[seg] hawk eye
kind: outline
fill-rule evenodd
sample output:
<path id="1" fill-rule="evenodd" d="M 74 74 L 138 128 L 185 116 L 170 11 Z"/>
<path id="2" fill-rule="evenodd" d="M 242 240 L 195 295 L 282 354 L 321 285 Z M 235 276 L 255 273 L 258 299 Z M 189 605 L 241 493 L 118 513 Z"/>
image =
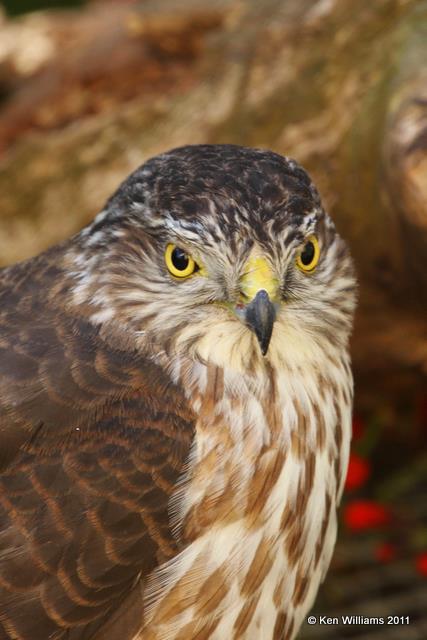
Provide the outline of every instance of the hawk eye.
<path id="1" fill-rule="evenodd" d="M 304 245 L 298 255 L 296 261 L 297 265 L 302 271 L 306 273 L 313 272 L 316 267 L 318 263 L 320 254 L 320 250 L 317 238 L 313 235 L 306 240 Z"/>
<path id="2" fill-rule="evenodd" d="M 185 278 L 191 275 L 198 270 L 198 266 L 192 258 L 185 251 L 173 244 L 168 244 L 166 248 L 165 257 L 166 266 L 172 275 L 178 278 Z"/>

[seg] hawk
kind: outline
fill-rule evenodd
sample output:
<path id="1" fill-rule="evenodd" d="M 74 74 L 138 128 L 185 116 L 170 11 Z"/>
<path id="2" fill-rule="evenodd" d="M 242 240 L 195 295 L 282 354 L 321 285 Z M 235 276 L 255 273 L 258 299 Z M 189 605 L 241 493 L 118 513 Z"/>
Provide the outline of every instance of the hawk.
<path id="1" fill-rule="evenodd" d="M 327 570 L 336 537 L 336 508 L 342 492 L 349 450 L 352 382 L 348 345 L 355 299 L 355 282 L 351 260 L 308 175 L 296 162 L 272 152 L 229 145 L 184 146 L 153 158 L 129 176 L 91 224 L 69 240 L 29 260 L 0 271 L 0 640 L 115 640 L 292 639 L 296 635 Z"/>

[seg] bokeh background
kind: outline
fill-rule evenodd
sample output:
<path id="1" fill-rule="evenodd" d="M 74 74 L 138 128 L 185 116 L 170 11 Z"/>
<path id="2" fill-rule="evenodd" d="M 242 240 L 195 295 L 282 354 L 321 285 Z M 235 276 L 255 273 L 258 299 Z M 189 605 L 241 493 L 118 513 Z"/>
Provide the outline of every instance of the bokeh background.
<path id="1" fill-rule="evenodd" d="M 313 611 L 326 616 L 394 617 L 394 624 L 305 625 L 300 638 L 306 639 L 410 640 L 427 638 L 427 2 L 423 0 L 75 0 L 10 0 L 0 2 L 0 266 L 24 259 L 79 230 L 101 209 L 104 201 L 132 169 L 154 154 L 182 144 L 228 142 L 264 147 L 295 157 L 312 174 L 338 227 L 351 246 L 360 278 L 360 300 L 352 345 L 356 388 L 353 449 L 340 521 L 339 540 L 331 568 Z"/>

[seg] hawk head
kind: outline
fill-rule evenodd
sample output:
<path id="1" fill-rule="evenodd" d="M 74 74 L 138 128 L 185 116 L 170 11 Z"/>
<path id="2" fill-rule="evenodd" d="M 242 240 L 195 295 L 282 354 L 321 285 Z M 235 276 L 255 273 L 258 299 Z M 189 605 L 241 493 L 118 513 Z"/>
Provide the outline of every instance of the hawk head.
<path id="1" fill-rule="evenodd" d="M 201 145 L 179 148 L 153 158 L 136 171 L 123 183 L 91 225 L 74 238 L 70 254 L 73 264 L 73 303 L 88 306 L 93 323 L 116 322 L 147 344 L 152 343 L 166 350 L 189 354 L 194 358 L 244 370 L 267 362 L 303 364 L 320 350 L 344 348 L 348 340 L 354 306 L 355 284 L 352 263 L 346 246 L 322 207 L 319 195 L 306 172 L 294 161 L 273 152 L 230 145 Z"/>

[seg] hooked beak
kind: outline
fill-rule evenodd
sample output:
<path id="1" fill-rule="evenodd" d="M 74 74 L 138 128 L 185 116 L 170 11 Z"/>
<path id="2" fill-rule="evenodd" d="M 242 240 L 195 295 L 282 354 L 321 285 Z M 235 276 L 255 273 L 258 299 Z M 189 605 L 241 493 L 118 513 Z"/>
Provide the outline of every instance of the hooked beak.
<path id="1" fill-rule="evenodd" d="M 262 289 L 257 292 L 255 297 L 246 307 L 245 316 L 245 320 L 248 327 L 253 330 L 258 340 L 261 349 L 262 355 L 266 355 L 270 343 L 274 322 L 276 318 L 276 310 L 274 304 L 272 303 L 266 290 Z"/>
<path id="2" fill-rule="evenodd" d="M 251 254 L 246 264 L 245 271 L 242 276 L 240 284 L 244 299 L 243 304 L 239 304 L 241 318 L 245 323 L 256 335 L 263 355 L 265 356 L 269 346 L 276 317 L 276 305 L 278 294 L 278 282 L 270 265 L 257 248 Z"/>

